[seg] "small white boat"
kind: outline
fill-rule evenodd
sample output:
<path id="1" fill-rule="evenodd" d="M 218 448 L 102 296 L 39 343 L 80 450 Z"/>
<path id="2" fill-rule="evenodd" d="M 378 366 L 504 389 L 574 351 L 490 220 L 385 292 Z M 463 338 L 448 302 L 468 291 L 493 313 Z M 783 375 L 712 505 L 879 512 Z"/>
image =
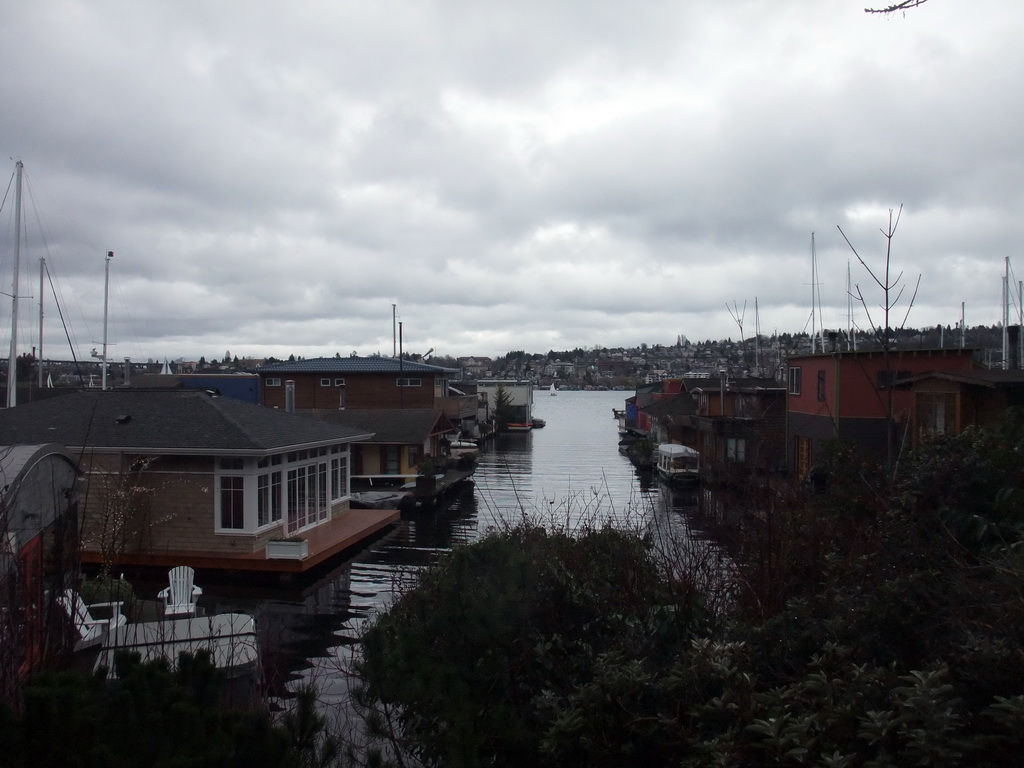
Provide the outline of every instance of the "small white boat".
<path id="1" fill-rule="evenodd" d="M 459 438 L 450 441 L 448 446 L 449 450 L 449 455 L 455 458 L 468 454 L 474 456 L 479 452 L 479 446 L 475 441 Z"/>
<path id="2" fill-rule="evenodd" d="M 683 445 L 664 443 L 658 446 L 656 469 L 660 477 L 670 483 L 695 483 L 699 481 L 700 463 L 700 454 L 694 449 Z"/>

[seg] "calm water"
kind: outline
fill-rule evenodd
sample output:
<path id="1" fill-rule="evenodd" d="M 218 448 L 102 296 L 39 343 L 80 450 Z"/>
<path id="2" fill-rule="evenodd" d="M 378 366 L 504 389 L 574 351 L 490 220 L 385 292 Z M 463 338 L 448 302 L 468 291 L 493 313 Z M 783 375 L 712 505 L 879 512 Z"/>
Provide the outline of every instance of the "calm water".
<path id="1" fill-rule="evenodd" d="M 695 503 L 692 498 L 673 494 L 637 471 L 618 451 L 618 431 L 612 408 L 623 408 L 627 392 L 560 392 L 556 397 L 539 390 L 535 393 L 534 416 L 546 420 L 545 428 L 499 436 L 482 449 L 472 485 L 443 512 L 412 514 L 394 531 L 310 584 L 296 584 L 293 590 L 255 591 L 248 595 L 237 589 L 219 596 L 214 588 L 206 591 L 203 602 L 209 612 L 242 610 L 254 612 L 264 640 L 268 682 L 272 695 L 284 696 L 300 682 L 315 682 L 323 704 L 343 704 L 348 689 L 347 662 L 356 646 L 360 625 L 372 612 L 386 606 L 420 569 L 454 544 L 471 542 L 493 528 L 517 521 L 524 515 L 538 522 L 575 525 L 609 521 L 650 533 L 668 549 L 706 551 L 706 540 L 690 532 L 686 513 Z"/>

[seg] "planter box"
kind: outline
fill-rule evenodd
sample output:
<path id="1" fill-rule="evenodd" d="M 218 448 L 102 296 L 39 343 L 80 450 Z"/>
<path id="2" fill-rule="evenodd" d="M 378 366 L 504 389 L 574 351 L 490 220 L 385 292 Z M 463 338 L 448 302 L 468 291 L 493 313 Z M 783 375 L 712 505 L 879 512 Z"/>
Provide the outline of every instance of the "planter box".
<path id="1" fill-rule="evenodd" d="M 308 556 L 308 542 L 305 540 L 297 540 L 295 541 L 268 541 L 266 545 L 266 559 L 272 559 L 303 560 Z"/>

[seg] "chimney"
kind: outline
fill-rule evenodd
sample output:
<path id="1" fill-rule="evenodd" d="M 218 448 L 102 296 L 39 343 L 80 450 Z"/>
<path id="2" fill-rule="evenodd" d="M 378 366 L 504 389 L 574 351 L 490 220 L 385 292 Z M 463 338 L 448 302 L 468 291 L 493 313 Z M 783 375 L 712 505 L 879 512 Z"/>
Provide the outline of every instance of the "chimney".
<path id="1" fill-rule="evenodd" d="M 285 385 L 285 409 L 287 413 L 295 413 L 295 384 L 294 380 L 286 380 Z"/>

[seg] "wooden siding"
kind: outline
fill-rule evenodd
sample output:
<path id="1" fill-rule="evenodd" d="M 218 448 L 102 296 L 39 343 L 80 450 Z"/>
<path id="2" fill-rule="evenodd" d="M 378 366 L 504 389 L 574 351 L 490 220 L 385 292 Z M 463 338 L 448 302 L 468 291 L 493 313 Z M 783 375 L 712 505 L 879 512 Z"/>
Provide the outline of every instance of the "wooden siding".
<path id="1" fill-rule="evenodd" d="M 344 389 L 344 408 L 354 410 L 392 408 L 433 408 L 435 400 L 435 374 L 411 372 L 402 378 L 419 379 L 422 386 L 397 387 L 398 374 L 332 374 L 308 373 L 261 375 L 262 380 L 263 406 L 284 409 L 285 401 L 286 381 L 295 381 L 295 410 L 332 410 L 341 408 L 341 390 Z M 267 387 L 266 378 L 280 379 L 281 385 L 276 387 Z M 344 379 L 345 387 L 333 386 L 336 379 Z M 321 380 L 330 380 L 330 386 L 321 386 Z"/>
<path id="2" fill-rule="evenodd" d="M 888 361 L 882 353 L 860 353 L 801 357 L 791 359 L 788 366 L 801 368 L 801 393 L 788 395 L 788 408 L 790 412 L 840 419 L 886 418 L 889 406 L 889 389 L 879 389 L 879 378 L 887 370 L 913 375 L 936 371 L 967 371 L 973 367 L 970 350 L 951 350 L 909 351 L 891 353 Z M 893 415 L 898 419 L 907 417 L 911 412 L 913 401 L 910 390 L 892 390 Z M 819 399 L 818 378 L 820 372 L 824 374 L 823 399 Z"/>
<path id="3" fill-rule="evenodd" d="M 107 554 L 113 552 L 117 561 L 184 554 L 216 558 L 262 554 L 268 540 L 282 536 L 282 525 L 255 533 L 220 533 L 215 531 L 214 459 L 210 457 L 162 457 L 154 460 L 139 474 L 119 474 L 123 462 L 130 462 L 132 458 L 97 454 L 84 456 L 80 462 L 90 488 L 84 495 L 82 545 L 83 559 L 89 562 L 100 562 L 103 556 L 103 541 L 111 541 Z M 126 514 L 126 504 L 119 509 L 108 504 L 109 496 L 119 490 L 127 492 L 131 507 L 130 514 Z M 349 502 L 345 500 L 333 504 L 330 513 L 332 520 L 349 512 Z M 103 533 L 105 519 L 107 528 L 116 530 L 116 540 Z M 306 537 L 307 530 L 298 535 Z"/>

